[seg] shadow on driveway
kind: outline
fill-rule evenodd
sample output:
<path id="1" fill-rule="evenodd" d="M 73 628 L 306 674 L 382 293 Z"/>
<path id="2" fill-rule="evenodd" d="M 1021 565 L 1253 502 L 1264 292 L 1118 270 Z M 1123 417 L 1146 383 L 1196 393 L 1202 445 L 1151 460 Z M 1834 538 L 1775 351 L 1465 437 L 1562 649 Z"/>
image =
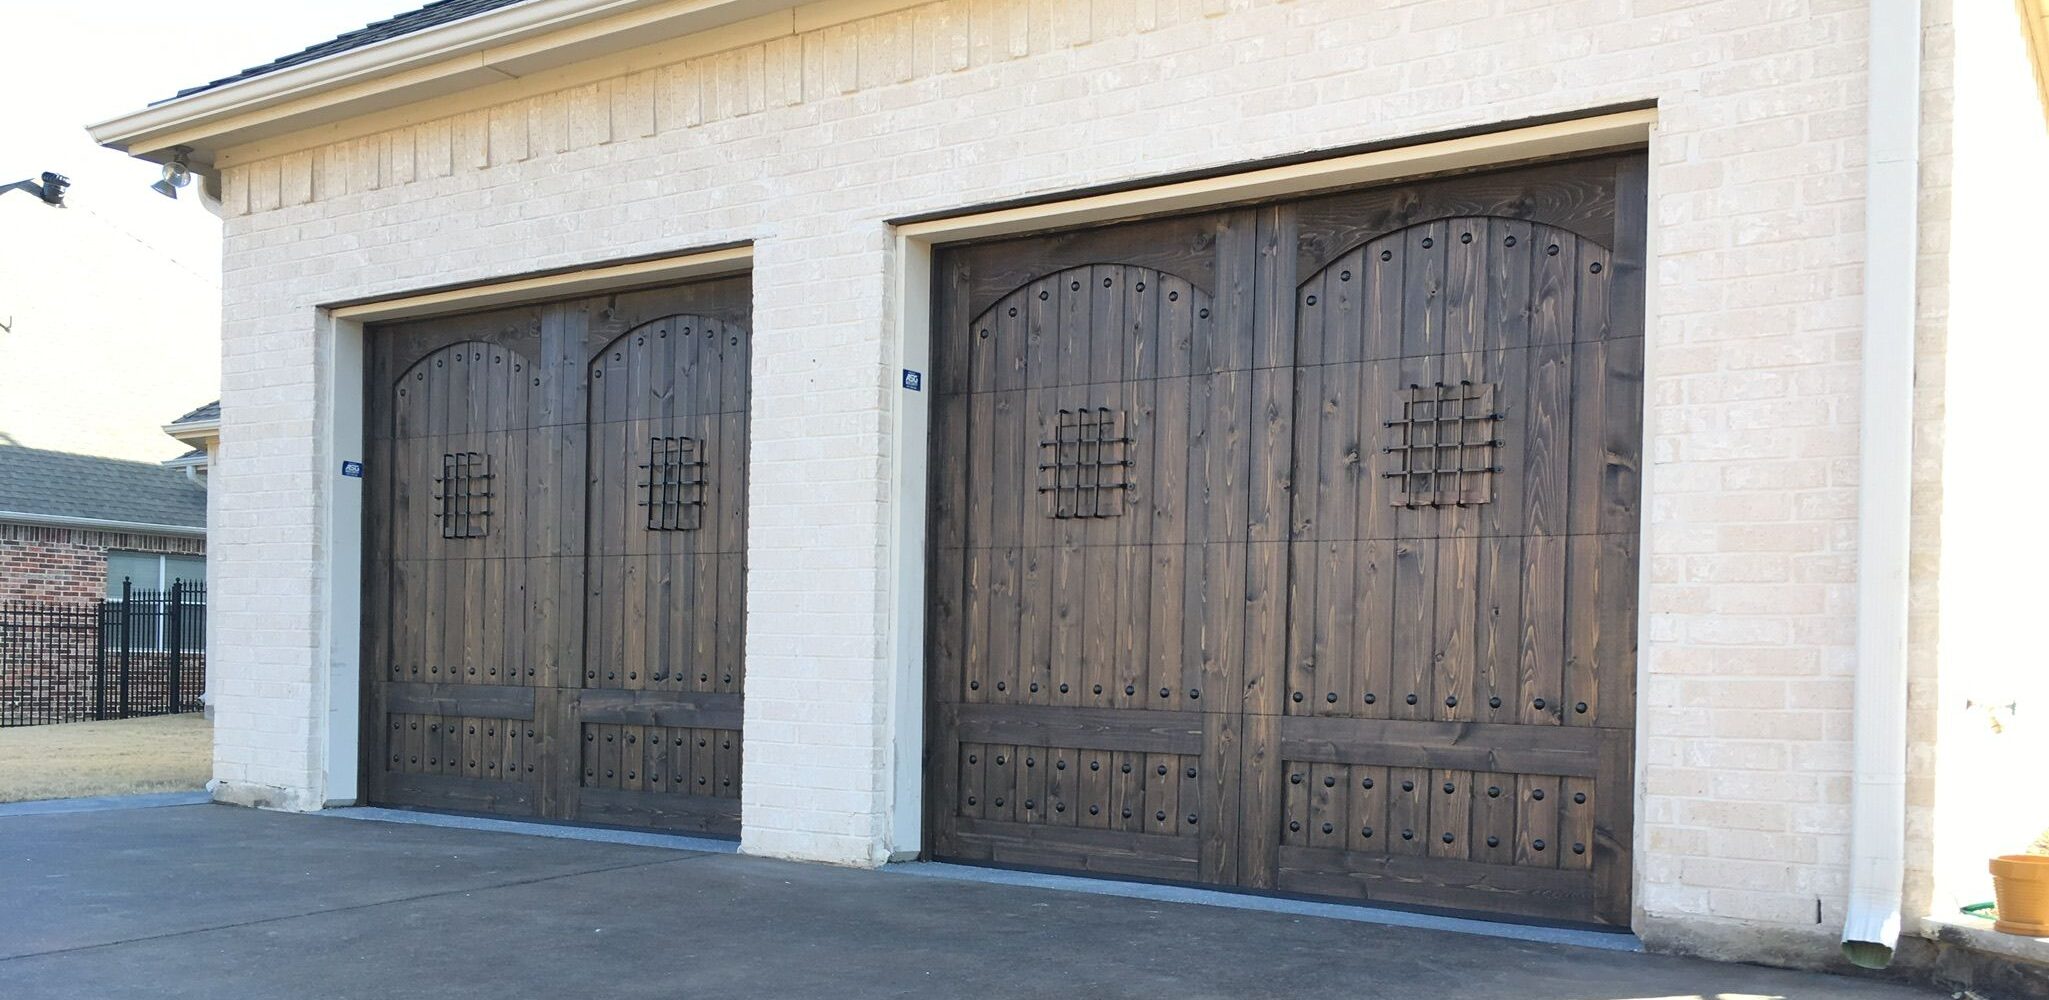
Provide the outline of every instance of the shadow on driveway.
<path id="1" fill-rule="evenodd" d="M 1344 997 L 1359 1000 L 1634 1000 L 1640 998 L 1786 997 L 1801 1000 L 1926 1000 L 1936 993 L 1827 976 L 1271 913 L 805 865 L 716 853 L 199 806 L 0 817 L 0 995 L 26 997 L 424 997 L 437 999 L 537 997 L 876 997 L 1075 998 Z"/>

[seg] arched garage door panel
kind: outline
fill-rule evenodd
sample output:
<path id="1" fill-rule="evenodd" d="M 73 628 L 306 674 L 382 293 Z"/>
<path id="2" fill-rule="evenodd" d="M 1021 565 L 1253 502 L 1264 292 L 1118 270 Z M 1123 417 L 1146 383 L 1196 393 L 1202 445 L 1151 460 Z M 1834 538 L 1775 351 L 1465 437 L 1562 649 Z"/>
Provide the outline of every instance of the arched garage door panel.
<path id="1" fill-rule="evenodd" d="M 746 282 L 731 280 L 375 328 L 369 333 L 364 778 L 373 802 L 737 834 L 740 777 L 747 369 Z"/>
<path id="2" fill-rule="evenodd" d="M 937 263 L 929 638 L 933 715 L 928 822 L 937 856 L 1596 924 L 1628 923 L 1641 376 L 1641 159 L 1624 156 L 943 251 Z"/>

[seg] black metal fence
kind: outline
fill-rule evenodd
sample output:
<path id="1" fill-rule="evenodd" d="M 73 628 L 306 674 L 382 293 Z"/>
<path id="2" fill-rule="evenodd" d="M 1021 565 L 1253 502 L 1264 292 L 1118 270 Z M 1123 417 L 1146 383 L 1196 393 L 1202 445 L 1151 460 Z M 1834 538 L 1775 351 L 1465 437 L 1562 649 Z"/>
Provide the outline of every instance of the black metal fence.
<path id="1" fill-rule="evenodd" d="M 205 671 L 206 596 L 204 587 L 178 581 L 165 591 L 140 591 L 124 580 L 122 598 L 86 604 L 61 604 L 20 600 L 0 602 L 0 727 L 34 725 L 200 711 Z"/>

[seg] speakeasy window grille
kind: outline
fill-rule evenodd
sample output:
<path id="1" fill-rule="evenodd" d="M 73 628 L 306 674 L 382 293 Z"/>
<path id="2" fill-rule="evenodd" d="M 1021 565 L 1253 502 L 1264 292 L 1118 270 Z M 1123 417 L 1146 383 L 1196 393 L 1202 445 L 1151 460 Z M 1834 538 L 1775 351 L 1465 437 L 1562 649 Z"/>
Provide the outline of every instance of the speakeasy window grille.
<path id="1" fill-rule="evenodd" d="M 701 527 L 705 483 L 702 442 L 690 437 L 652 437 L 650 441 L 650 459 L 639 467 L 645 472 L 640 488 L 646 493 L 640 504 L 647 511 L 647 528 L 652 531 L 679 531 L 696 530 Z"/>
<path id="2" fill-rule="evenodd" d="M 482 538 L 487 532 L 494 494 L 491 487 L 493 479 L 488 455 L 475 452 L 458 452 L 443 455 L 441 475 L 435 480 L 440 490 L 435 498 L 439 505 L 433 516 L 439 519 L 442 537 L 446 539 Z"/>
<path id="3" fill-rule="evenodd" d="M 1127 434 L 1123 411 L 1100 408 L 1059 409 L 1048 423 L 1049 436 L 1041 441 L 1041 460 L 1039 466 L 1039 491 L 1045 498 L 1046 515 L 1058 519 L 1103 518 L 1121 515 L 1126 507 L 1125 493 L 1131 488 L 1131 440 Z"/>
<path id="4" fill-rule="evenodd" d="M 1412 384 L 1398 392 L 1400 415 L 1386 423 L 1392 441 L 1382 450 L 1393 457 L 1393 468 L 1382 474 L 1394 483 L 1390 502 L 1403 507 L 1464 507 L 1488 502 L 1493 498 L 1494 476 L 1501 471 L 1496 455 L 1502 444 L 1496 429 L 1505 416 L 1495 408 L 1496 385 L 1462 380 L 1455 383 Z"/>

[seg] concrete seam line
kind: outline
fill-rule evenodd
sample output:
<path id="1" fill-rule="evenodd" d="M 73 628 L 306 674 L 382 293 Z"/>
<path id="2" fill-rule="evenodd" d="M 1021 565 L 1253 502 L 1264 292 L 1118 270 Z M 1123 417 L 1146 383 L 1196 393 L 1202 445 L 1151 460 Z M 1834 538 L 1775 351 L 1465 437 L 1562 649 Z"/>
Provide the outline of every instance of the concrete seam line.
<path id="1" fill-rule="evenodd" d="M 134 937 L 117 940 L 0 957 L 0 964 L 25 959 L 77 953 L 99 949 L 287 921 L 336 913 L 342 913 L 413 902 L 447 896 L 526 886 L 596 874 L 681 863 L 723 856 L 718 854 L 703 853 L 646 862 L 639 862 L 433 892 L 385 900 L 305 911 Z"/>
<path id="2" fill-rule="evenodd" d="M 927 879 L 1112 897 L 1162 903 L 1266 913 L 1367 924 L 1398 929 L 1463 934 L 1530 943 L 1642 954 L 1642 942 L 1633 934 L 1521 924 L 1455 917 L 1362 905 L 1233 892 L 1184 885 L 1152 883 L 937 862 L 920 862 L 885 866 L 882 872 Z"/>
<path id="3" fill-rule="evenodd" d="M 543 823 L 519 820 L 410 811 L 371 806 L 352 806 L 320 810 L 307 815 L 367 822 L 496 833 L 573 841 L 644 847 L 710 854 L 738 854 L 738 843 L 688 835 Z"/>
<path id="4" fill-rule="evenodd" d="M 183 792 L 145 793 L 133 795 L 97 796 L 61 799 L 45 799 L 0 803 L 0 818 L 57 815 L 205 805 L 212 803 L 210 794 L 203 791 Z"/>

